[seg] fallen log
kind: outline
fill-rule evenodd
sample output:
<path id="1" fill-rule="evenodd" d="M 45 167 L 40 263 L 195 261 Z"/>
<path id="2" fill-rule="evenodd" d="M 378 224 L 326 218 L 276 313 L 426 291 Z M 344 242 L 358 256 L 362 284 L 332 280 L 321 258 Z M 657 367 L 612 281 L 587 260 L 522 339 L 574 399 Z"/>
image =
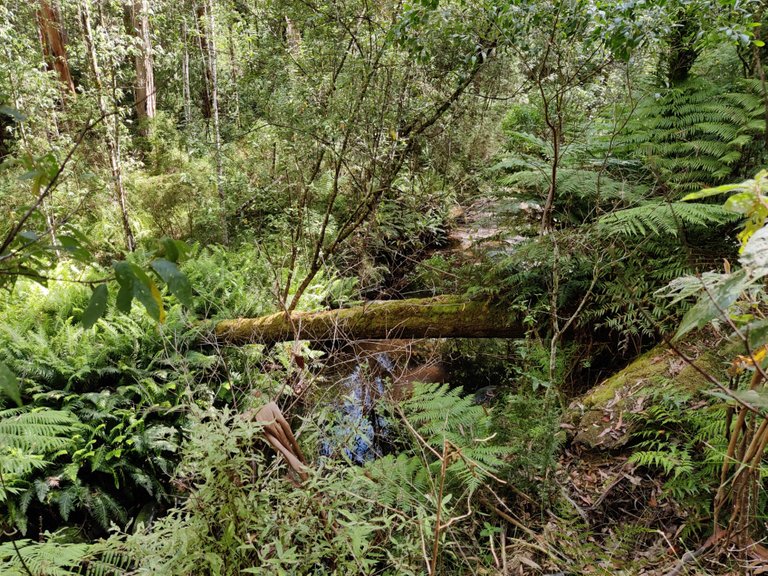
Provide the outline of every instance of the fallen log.
<path id="1" fill-rule="evenodd" d="M 297 339 L 319 341 L 412 338 L 480 338 L 497 337 L 518 338 L 524 336 L 525 330 L 520 320 L 511 316 L 503 310 L 483 302 L 470 301 L 458 296 L 439 296 L 428 298 L 372 302 L 355 307 L 317 312 L 295 312 L 288 315 L 282 312 L 258 318 L 243 318 L 219 321 L 215 329 L 216 336 L 228 344 L 269 343 Z"/>

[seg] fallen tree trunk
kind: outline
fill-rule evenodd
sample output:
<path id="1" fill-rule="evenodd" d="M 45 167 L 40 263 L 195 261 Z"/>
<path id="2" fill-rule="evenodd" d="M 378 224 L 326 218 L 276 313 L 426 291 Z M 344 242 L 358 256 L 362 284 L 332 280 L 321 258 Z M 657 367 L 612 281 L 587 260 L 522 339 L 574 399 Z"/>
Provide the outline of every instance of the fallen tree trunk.
<path id="1" fill-rule="evenodd" d="M 282 312 L 258 318 L 244 318 L 220 321 L 216 326 L 215 332 L 218 338 L 229 344 L 242 344 L 255 342 L 266 343 L 297 339 L 319 341 L 443 337 L 472 338 L 503 337 L 514 338 L 523 337 L 525 330 L 520 320 L 510 317 L 502 310 L 482 302 L 469 301 L 459 296 L 440 296 L 429 298 L 374 302 L 355 307 L 317 312 L 294 312 L 289 315 Z"/>

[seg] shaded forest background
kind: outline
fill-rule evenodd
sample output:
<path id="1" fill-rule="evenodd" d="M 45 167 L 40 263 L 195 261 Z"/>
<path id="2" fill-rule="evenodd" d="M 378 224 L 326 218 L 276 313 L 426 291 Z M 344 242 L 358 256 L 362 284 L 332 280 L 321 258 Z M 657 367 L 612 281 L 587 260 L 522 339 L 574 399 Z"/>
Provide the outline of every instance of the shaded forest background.
<path id="1" fill-rule="evenodd" d="M 760 573 L 768 560 L 766 519 L 765 310 L 768 118 L 764 3 L 720 0 L 611 1 L 297 1 L 1 0 L 0 7 L 0 282 L 0 570 L 5 574 L 661 574 Z M 407 299 L 401 321 L 418 319 L 425 335 L 456 335 L 469 324 L 503 326 L 508 338 L 435 340 L 338 350 L 362 334 L 338 319 L 345 308 L 355 316 Z M 275 313 L 281 337 L 254 331 L 229 339 L 224 327 Z M 300 313 L 327 311 L 326 335 L 303 331 Z M 350 374 L 367 383 L 364 398 L 341 385 Z M 361 411 L 355 425 L 343 418 L 351 403 Z"/>

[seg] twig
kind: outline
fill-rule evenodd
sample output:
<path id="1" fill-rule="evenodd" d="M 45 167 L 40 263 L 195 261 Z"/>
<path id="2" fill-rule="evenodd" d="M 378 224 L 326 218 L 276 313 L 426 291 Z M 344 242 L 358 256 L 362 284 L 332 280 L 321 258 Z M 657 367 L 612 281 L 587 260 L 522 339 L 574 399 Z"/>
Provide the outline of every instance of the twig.
<path id="1" fill-rule="evenodd" d="M 686 552 L 680 559 L 679 564 L 664 576 L 677 576 L 682 572 L 686 565 L 705 553 L 709 549 L 720 539 L 725 532 L 716 530 L 715 534 L 708 538 L 703 545 L 696 550 Z"/>
<path id="2" fill-rule="evenodd" d="M 20 232 L 25 223 L 51 193 L 55 188 L 62 173 L 74 154 L 83 141 L 87 133 L 113 113 L 109 113 L 101 116 L 93 122 L 87 120 L 85 125 L 79 134 L 74 144 L 71 148 L 46 187 L 38 196 L 35 202 L 30 206 L 22 217 L 17 223 L 9 232 L 0 247 L 0 254 L 3 254 Z M 19 251 L 13 253 L 0 256 L 0 261 L 10 257 Z M 37 241 L 35 240 L 22 247 L 23 249 Z"/>

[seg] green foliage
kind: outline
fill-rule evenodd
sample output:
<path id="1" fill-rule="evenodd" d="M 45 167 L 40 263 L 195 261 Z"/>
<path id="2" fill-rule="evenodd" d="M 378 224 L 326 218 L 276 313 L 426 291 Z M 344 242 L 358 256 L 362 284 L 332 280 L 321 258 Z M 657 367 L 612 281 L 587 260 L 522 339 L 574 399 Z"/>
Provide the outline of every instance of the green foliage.
<path id="1" fill-rule="evenodd" d="M 691 195 L 691 199 L 728 192 L 737 192 L 728 198 L 724 205 L 726 209 L 746 217 L 745 230 L 740 234 L 741 246 L 739 262 L 743 268 L 721 274 L 711 273 L 699 278 L 683 277 L 671 282 L 665 293 L 675 300 L 680 300 L 698 293 L 702 295 L 682 320 L 676 334 L 678 339 L 693 329 L 702 327 L 714 320 L 720 320 L 727 314 L 732 314 L 733 320 L 744 326 L 747 333 L 753 330 L 761 335 L 762 315 L 751 312 L 740 314 L 738 308 L 732 309 L 744 292 L 751 291 L 755 293 L 754 299 L 764 298 L 761 281 L 768 273 L 766 258 L 766 242 L 768 238 L 768 230 L 765 225 L 767 215 L 763 200 L 768 180 L 768 173 L 762 170 L 755 178 L 738 185 L 728 185 Z M 759 346 L 765 342 L 752 340 L 751 344 Z"/>
<path id="2" fill-rule="evenodd" d="M 703 401 L 700 396 L 696 396 L 677 387 L 661 386 L 646 400 L 648 407 L 631 418 L 638 430 L 632 434 L 634 445 L 629 460 L 638 466 L 661 473 L 664 478 L 663 497 L 684 506 L 690 513 L 685 526 L 685 534 L 702 529 L 710 511 L 711 498 L 717 487 L 717 478 L 725 456 L 727 441 L 725 426 L 725 410 L 722 404 Z"/>
<path id="3" fill-rule="evenodd" d="M 86 306 L 86 290 L 78 285 L 57 285 L 46 291 L 31 283 L 20 283 L 18 298 L 10 301 L 0 313 L 3 322 L 0 337 L 3 347 L 2 358 L 19 377 L 21 392 L 29 407 L 17 415 L 7 410 L 0 415 L 0 428 L 22 438 L 38 442 L 40 435 L 61 436 L 54 444 L 28 453 L 22 447 L 4 448 L 3 464 L 13 472 L 9 479 L 13 497 L 4 500 L 12 522 L 23 531 L 39 529 L 37 524 L 27 522 L 33 515 L 45 519 L 45 527 L 59 527 L 62 523 L 76 525 L 88 519 L 87 533 L 104 533 L 113 521 L 123 526 L 148 501 L 156 508 L 162 508 L 168 500 L 170 475 L 175 465 L 182 415 L 176 410 L 188 384 L 185 335 L 174 335 L 177 357 L 167 360 L 155 333 L 156 325 L 149 320 L 122 315 L 98 321 L 94 329 L 86 329 L 68 317 Z M 58 414 L 69 427 L 36 432 L 37 418 Z M 179 330 L 180 308 L 169 309 L 169 323 Z M 16 446 L 9 439 L 14 436 L 3 436 L 3 446 Z"/>
<path id="4" fill-rule="evenodd" d="M 416 430 L 418 437 L 411 439 L 413 453 L 428 448 L 433 455 L 439 454 L 453 462 L 446 469 L 448 479 L 456 483 L 458 487 L 471 493 L 499 474 L 506 464 L 503 458 L 508 452 L 506 448 L 495 443 L 492 419 L 483 407 L 475 404 L 472 396 L 462 396 L 462 388 L 452 388 L 447 384 L 427 384 L 415 383 L 412 398 L 403 402 L 400 408 L 402 418 Z M 440 462 L 429 457 L 430 469 L 433 476 L 438 471 Z M 381 477 L 380 471 L 373 473 L 375 477 Z M 372 471 L 378 465 L 375 461 L 371 466 Z"/>
<path id="5" fill-rule="evenodd" d="M 7 503 L 11 495 L 16 496 L 23 492 L 26 480 L 33 471 L 44 469 L 49 464 L 48 459 L 54 457 L 63 450 L 71 449 L 74 444 L 72 436 L 77 430 L 79 422 L 73 414 L 67 411 L 43 410 L 31 411 L 20 409 L 0 410 L 0 474 L 3 480 L 0 489 L 0 503 Z M 24 523 L 23 511 L 20 519 L 13 513 L 8 520 Z"/>
<path id="6" fill-rule="evenodd" d="M 134 560 L 133 573 L 174 575 L 231 574 L 316 574 L 349 573 L 417 574 L 423 572 L 422 538 L 431 539 L 436 510 L 436 492 L 441 470 L 439 454 L 450 458 L 446 488 L 441 506 L 443 522 L 452 515 L 471 513 L 479 502 L 466 509 L 467 499 L 506 467 L 501 458 L 507 451 L 492 441 L 490 416 L 456 391 L 441 385 L 417 385 L 412 399 L 402 405 L 402 414 L 419 436 L 413 435 L 405 425 L 399 427 L 403 449 L 398 457 L 385 457 L 360 468 L 327 460 L 321 469 L 310 466 L 310 478 L 300 486 L 285 480 L 285 466 L 266 457 L 261 429 L 245 414 L 226 409 L 194 409 L 177 482 L 190 496 L 167 516 L 129 536 L 114 537 L 108 542 L 111 549 Z M 474 515 L 450 528 L 442 541 L 444 566 L 461 570 L 465 562 L 456 548 L 463 541 L 465 531 L 475 529 Z M 307 420 L 304 433 L 312 436 L 314 423 Z M 450 451 L 443 453 L 446 439 L 450 439 Z"/>
<path id="7" fill-rule="evenodd" d="M 146 144 L 149 149 L 143 158 L 144 169 L 137 167 L 128 173 L 126 185 L 138 210 L 136 217 L 145 223 L 148 235 L 209 242 L 217 238 L 219 226 L 214 167 L 210 158 L 189 154 L 190 145 L 176 128 L 168 115 L 161 113 L 152 123 Z"/>
<path id="8" fill-rule="evenodd" d="M 726 91 L 720 86 L 702 78 L 691 80 L 681 86 L 660 91 L 641 100 L 633 118 L 619 140 L 619 148 L 631 157 L 641 160 L 647 168 L 656 184 L 665 193 L 671 192 L 671 198 L 678 199 L 681 193 L 700 189 L 738 175 L 750 155 L 750 146 L 756 136 L 765 130 L 762 97 L 747 84 L 742 84 Z"/>
<path id="9" fill-rule="evenodd" d="M 227 250 L 221 247 L 211 246 L 201 249 L 183 265 L 183 270 L 187 276 L 197 295 L 194 304 L 194 312 L 205 318 L 217 317 L 221 318 L 254 317 L 272 312 L 276 308 L 271 293 L 274 277 L 274 273 L 264 253 L 244 244 L 239 250 Z"/>
<path id="10" fill-rule="evenodd" d="M 607 238 L 613 235 L 628 237 L 669 236 L 677 237 L 682 234 L 711 227 L 718 227 L 736 222 L 736 216 L 717 205 L 684 202 L 666 203 L 658 201 L 649 201 L 639 205 L 607 214 L 598 220 L 598 225 L 601 235 Z"/>
<path id="11" fill-rule="evenodd" d="M 572 143 L 560 153 L 555 184 L 555 214 L 560 225 L 581 225 L 592 220 L 597 214 L 628 206 L 641 200 L 648 190 L 643 184 L 630 182 L 618 171 L 609 170 L 609 165 L 600 155 L 610 155 L 594 131 L 585 130 L 581 140 Z M 552 178 L 552 159 L 554 155 L 554 148 L 551 142 L 533 134 L 518 132 L 509 132 L 510 137 L 514 138 L 511 154 L 502 159 L 494 166 L 494 170 L 504 170 L 508 173 L 500 178 L 500 183 L 511 188 L 512 194 L 520 200 L 541 203 L 550 189 Z"/>
<path id="12" fill-rule="evenodd" d="M 0 570 L 9 576 L 74 576 L 80 574 L 80 565 L 90 546 L 84 543 L 78 544 L 56 542 L 56 538 L 51 538 L 42 544 L 25 539 L 19 539 L 15 543 L 18 548 L 18 554 L 10 542 L 0 543 Z"/>
<path id="13" fill-rule="evenodd" d="M 509 450 L 509 460 L 515 464 L 510 467 L 510 483 L 527 494 L 538 494 L 544 504 L 548 502 L 555 496 L 557 487 L 554 481 L 554 473 L 558 464 L 558 456 L 564 438 L 559 428 L 560 420 L 560 412 L 552 401 L 552 395 L 533 392 L 522 388 L 515 393 L 506 395 L 494 409 L 494 423 L 501 436 L 500 440 Z"/>

